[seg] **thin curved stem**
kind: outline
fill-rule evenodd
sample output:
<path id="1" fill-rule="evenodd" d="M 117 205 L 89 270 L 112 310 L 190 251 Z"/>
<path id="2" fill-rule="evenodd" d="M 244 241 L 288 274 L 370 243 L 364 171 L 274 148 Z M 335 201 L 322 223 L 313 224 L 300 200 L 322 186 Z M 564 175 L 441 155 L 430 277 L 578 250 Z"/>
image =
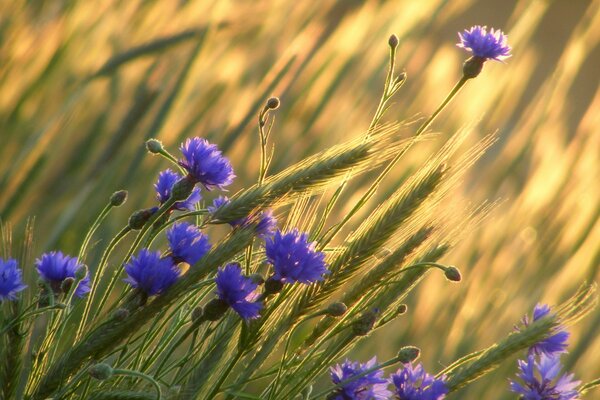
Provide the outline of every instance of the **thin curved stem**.
<path id="1" fill-rule="evenodd" d="M 158 382 L 152 377 L 146 374 L 136 371 L 124 369 L 114 369 L 113 372 L 115 375 L 119 375 L 130 376 L 139 378 L 144 379 L 152 383 L 155 388 L 157 392 L 157 400 L 162 400 L 162 391 Z"/>

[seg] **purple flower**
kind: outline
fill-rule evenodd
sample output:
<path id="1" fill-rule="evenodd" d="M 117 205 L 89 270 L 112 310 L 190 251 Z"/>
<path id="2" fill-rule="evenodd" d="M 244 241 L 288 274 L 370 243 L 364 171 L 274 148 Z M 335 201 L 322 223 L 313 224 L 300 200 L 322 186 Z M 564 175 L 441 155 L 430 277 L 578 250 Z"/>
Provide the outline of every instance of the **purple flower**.
<path id="1" fill-rule="evenodd" d="M 256 228 L 257 236 L 264 238 L 272 236 L 277 228 L 277 220 L 273 215 L 272 210 L 266 210 L 258 213 L 258 222 Z M 209 213 L 213 214 L 221 207 L 229 203 L 231 201 L 225 196 L 219 196 L 213 200 L 213 205 L 207 207 Z M 233 227 L 244 226 L 252 220 L 249 216 L 228 222 Z"/>
<path id="2" fill-rule="evenodd" d="M 162 204 L 166 202 L 170 198 L 173 185 L 183 177 L 170 169 L 167 169 L 159 173 L 158 180 L 154 185 L 158 201 Z M 174 204 L 173 209 L 183 211 L 187 210 L 191 211 L 195 209 L 195 204 L 201 200 L 200 190 L 198 188 L 194 188 L 190 196 L 184 201 L 179 201 Z"/>
<path id="3" fill-rule="evenodd" d="M 263 306 L 262 302 L 256 301 L 259 295 L 255 291 L 258 285 L 251 279 L 243 275 L 239 264 L 231 263 L 218 270 L 215 280 L 217 289 L 216 292 L 218 298 L 226 303 L 245 320 L 259 318 L 259 313 Z"/>
<path id="4" fill-rule="evenodd" d="M 4 260 L 0 257 L 0 302 L 7 300 L 12 301 L 17 299 L 17 293 L 25 289 L 28 285 L 23 284 L 21 271 L 18 267 L 17 261 L 13 259 Z"/>
<path id="5" fill-rule="evenodd" d="M 420 362 L 414 369 L 411 363 L 404 364 L 404 368 L 391 376 L 399 400 L 441 400 L 445 398 L 448 390 L 443 378 L 436 378 L 426 372 Z"/>
<path id="6" fill-rule="evenodd" d="M 457 46 L 471 52 L 474 56 L 485 60 L 489 59 L 501 61 L 511 56 L 510 52 L 511 48 L 507 43 L 507 36 L 500 30 L 496 30 L 492 28 L 487 33 L 487 27 L 476 25 L 470 29 L 458 34 L 460 41 Z"/>
<path id="7" fill-rule="evenodd" d="M 530 347 L 529 354 L 537 354 L 535 355 L 545 354 L 549 355 L 556 354 L 565 353 L 567 348 L 567 341 L 570 335 L 561 325 L 555 329 L 553 334 L 547 338 Z M 534 307 L 533 314 L 533 322 L 534 322 L 544 317 L 549 315 L 551 309 L 548 305 L 542 304 L 538 304 Z M 528 316 L 524 316 L 522 320 L 523 325 L 527 327 L 531 323 Z"/>
<path id="8" fill-rule="evenodd" d="M 280 281 L 284 283 L 291 283 L 300 282 L 306 284 L 323 280 L 323 275 L 329 273 L 325 259 L 325 254 L 315 250 L 315 242 L 308 243 L 308 235 L 305 233 L 300 233 L 295 229 L 292 231 L 283 235 L 280 231 L 275 232 L 274 236 L 266 239 L 265 247 L 267 260 L 274 268 L 274 274 L 272 279 Z"/>
<path id="9" fill-rule="evenodd" d="M 197 226 L 185 222 L 176 224 L 167 232 L 167 236 L 172 256 L 174 263 L 185 262 L 189 264 L 195 264 L 210 250 L 211 246 L 206 235 L 203 234 Z"/>
<path id="10" fill-rule="evenodd" d="M 232 183 L 235 176 L 231 165 L 228 159 L 224 157 L 216 145 L 210 144 L 207 140 L 197 137 L 187 140 L 181 145 L 180 149 L 183 155 L 183 159 L 179 160 L 179 164 L 186 169 L 193 180 L 200 183 L 210 190 L 216 187 L 221 189 Z"/>
<path id="11" fill-rule="evenodd" d="M 61 284 L 66 278 L 75 278 L 76 271 L 84 266 L 76 258 L 65 255 L 61 251 L 45 253 L 34 263 L 41 278 L 49 284 L 55 293 L 59 293 L 62 291 Z M 80 298 L 90 291 L 89 282 L 89 275 L 87 275 L 79 282 L 74 294 Z"/>
<path id="12" fill-rule="evenodd" d="M 389 384 L 388 380 L 383 378 L 383 370 L 377 369 L 362 376 L 337 388 L 328 399 L 337 400 L 384 400 L 389 398 L 392 394 L 387 388 Z M 372 359 L 365 363 L 352 362 L 348 360 L 331 368 L 330 373 L 332 381 L 336 385 L 370 369 L 378 363 L 375 356 Z"/>
<path id="13" fill-rule="evenodd" d="M 152 252 L 146 249 L 142 249 L 137 256 L 133 256 L 130 261 L 125 267 L 128 277 L 123 281 L 140 290 L 149 296 L 156 295 L 164 292 L 177 281 L 180 274 L 180 270 L 175 265 L 170 257 L 162 258 L 160 251 Z"/>
<path id="14" fill-rule="evenodd" d="M 580 383 L 580 381 L 573 381 L 574 374 L 558 376 L 562 368 L 559 356 L 549 356 L 543 353 L 537 363 L 534 355 L 529 355 L 527 361 L 521 360 L 518 361 L 520 373 L 516 376 L 523 382 L 511 381 L 510 386 L 512 391 L 520 395 L 520 399 L 527 400 L 574 400 L 579 399 L 579 394 L 576 388 Z"/>

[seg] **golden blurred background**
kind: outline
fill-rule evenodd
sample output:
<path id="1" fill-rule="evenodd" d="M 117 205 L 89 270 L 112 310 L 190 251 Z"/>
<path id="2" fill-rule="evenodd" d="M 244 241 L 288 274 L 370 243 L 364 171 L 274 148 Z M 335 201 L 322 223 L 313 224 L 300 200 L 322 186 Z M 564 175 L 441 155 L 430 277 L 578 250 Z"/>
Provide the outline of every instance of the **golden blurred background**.
<path id="1" fill-rule="evenodd" d="M 232 194 L 257 180 L 259 151 L 255 116 L 271 94 L 282 98 L 272 135 L 275 146 L 273 172 L 325 147 L 361 134 L 368 126 L 381 94 L 388 61 L 387 37 L 394 32 L 400 39 L 396 66 L 407 71 L 408 79 L 386 117 L 389 122 L 426 116 L 433 112 L 459 78 L 466 54 L 455 46 L 458 31 L 479 23 L 505 30 L 514 54 L 505 64 L 490 62 L 431 126 L 441 137 L 415 146 L 379 192 L 379 200 L 462 126 L 473 125 L 472 143 L 490 132 L 497 132 L 498 141 L 468 175 L 455 194 L 476 205 L 484 201 L 498 203 L 481 225 L 465 236 L 443 262 L 460 266 L 465 278 L 460 285 L 450 285 L 439 275 L 431 275 L 410 298 L 408 316 L 385 328 L 352 355 L 363 360 L 375 353 L 382 360 L 409 343 L 420 347 L 426 368 L 436 371 L 459 356 L 488 345 L 507 334 L 522 315 L 540 301 L 556 304 L 584 281 L 598 281 L 600 261 L 600 1 L 473 1 L 469 0 L 323 1 L 174 1 L 160 0 L 44 1 L 0 1 L 0 219 L 13 225 L 17 240 L 28 216 L 35 216 L 36 253 L 57 248 L 74 253 L 86 229 L 115 189 L 129 189 L 130 201 L 101 228 L 100 239 L 106 241 L 117 232 L 131 211 L 154 204 L 153 181 L 165 162 L 146 154 L 143 141 L 155 136 L 174 151 L 183 138 L 198 135 L 218 144 L 229 156 L 239 177 L 230 189 Z M 566 364 L 586 381 L 600 376 L 600 312 L 596 312 L 574 328 Z M 507 364 L 463 393 L 463 398 L 509 398 L 507 378 L 513 374 L 517 364 Z M 347 196 L 355 196 L 370 183 L 362 179 Z M 355 217 L 359 222 L 369 210 Z"/>

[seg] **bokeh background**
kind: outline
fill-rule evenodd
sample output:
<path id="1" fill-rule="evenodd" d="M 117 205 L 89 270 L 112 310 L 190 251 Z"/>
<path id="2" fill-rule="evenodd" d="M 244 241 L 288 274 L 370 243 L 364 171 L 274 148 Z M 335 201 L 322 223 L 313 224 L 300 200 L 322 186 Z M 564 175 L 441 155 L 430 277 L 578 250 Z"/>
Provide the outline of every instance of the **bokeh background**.
<path id="1" fill-rule="evenodd" d="M 499 139 L 455 191 L 475 205 L 485 201 L 497 204 L 488 217 L 460 240 L 456 248 L 441 261 L 459 266 L 465 276 L 460 285 L 451 285 L 434 273 L 409 298 L 409 316 L 385 328 L 352 355 L 363 360 L 375 353 L 383 360 L 408 343 L 423 348 L 422 359 L 429 370 L 439 370 L 457 357 L 486 346 L 507 334 L 518 319 L 539 301 L 559 303 L 583 281 L 598 281 L 600 261 L 600 1 L 473 1 L 469 0 L 321 1 L 262 0 L 242 1 L 116 1 L 46 1 L 4 0 L 0 6 L 0 218 L 13 226 L 15 242 L 21 238 L 27 217 L 35 217 L 35 254 L 58 248 L 74 254 L 87 228 L 115 189 L 128 189 L 131 200 L 102 226 L 97 240 L 105 242 L 117 232 L 133 209 L 154 205 L 152 182 L 166 162 L 145 153 L 145 139 L 156 136 L 174 151 L 183 138 L 197 134 L 219 144 L 231 159 L 239 177 L 230 190 L 232 194 L 256 180 L 259 154 L 255 116 L 270 95 L 282 98 L 272 136 L 275 146 L 274 171 L 328 146 L 361 134 L 368 126 L 381 94 L 388 60 L 387 37 L 394 32 L 400 39 L 397 64 L 409 77 L 385 119 L 395 121 L 430 115 L 460 77 L 465 53 L 455 47 L 458 31 L 477 23 L 507 31 L 514 55 L 504 64 L 490 62 L 431 126 L 440 137 L 416 146 L 385 182 L 371 208 L 447 139 L 467 124 L 473 125 L 472 142 L 494 131 Z M 565 364 L 584 380 L 600 377 L 600 313 L 596 311 L 573 329 L 572 345 Z M 463 393 L 462 398 L 512 398 L 505 391 L 516 364 L 510 362 Z M 347 192 L 347 203 L 370 183 L 365 178 Z"/>

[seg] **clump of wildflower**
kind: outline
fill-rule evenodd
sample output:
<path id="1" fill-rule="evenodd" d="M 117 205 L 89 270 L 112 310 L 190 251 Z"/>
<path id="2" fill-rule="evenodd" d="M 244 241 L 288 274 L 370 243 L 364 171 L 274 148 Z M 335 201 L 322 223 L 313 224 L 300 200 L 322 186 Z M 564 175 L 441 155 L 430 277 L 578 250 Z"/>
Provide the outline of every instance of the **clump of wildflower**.
<path id="1" fill-rule="evenodd" d="M 283 234 L 279 231 L 275 232 L 274 236 L 266 239 L 265 247 L 267 260 L 274 267 L 274 273 L 271 279 L 285 283 L 293 283 L 298 282 L 307 284 L 323 280 L 325 274 L 329 273 L 325 259 L 325 254 L 315 250 L 315 242 L 308 242 L 308 234 L 302 233 L 295 229 L 293 231 Z"/>
<path id="2" fill-rule="evenodd" d="M 195 264 L 210 250 L 211 246 L 207 236 L 203 234 L 197 226 L 185 222 L 175 224 L 167 233 L 167 237 L 171 251 L 171 256 L 174 263 L 185 262 L 189 264 Z"/>
<path id="3" fill-rule="evenodd" d="M 0 302 L 5 300 L 12 301 L 17 299 L 17 293 L 23 290 L 27 287 L 22 280 L 22 272 L 18 267 L 18 262 L 14 259 L 9 259 L 5 260 L 0 257 Z"/>
<path id="4" fill-rule="evenodd" d="M 188 139 L 180 147 L 183 157 L 178 163 L 188 172 L 190 178 L 196 183 L 200 183 L 209 190 L 216 188 L 222 189 L 232 183 L 235 176 L 231 165 L 228 159 L 222 155 L 221 151 L 213 144 L 202 138 L 197 137 Z"/>
<path id="5" fill-rule="evenodd" d="M 444 378 L 436 378 L 426 372 L 420 362 L 414 369 L 411 363 L 407 363 L 402 370 L 398 370 L 397 373 L 392 375 L 391 378 L 394 385 L 396 394 L 399 400 L 440 400 L 444 399 L 448 391 Z"/>
<path id="6" fill-rule="evenodd" d="M 576 388 L 581 382 L 573 380 L 574 374 L 564 374 L 559 377 L 562 368 L 559 356 L 550 356 L 545 354 L 541 354 L 537 363 L 535 356 L 529 355 L 527 360 L 519 360 L 518 363 L 520 372 L 516 375 L 522 382 L 515 381 L 511 381 L 510 386 L 512 391 L 519 394 L 521 399 L 526 400 L 574 400 L 579 399 L 579 394 Z"/>
<path id="7" fill-rule="evenodd" d="M 277 220 L 273 215 L 272 210 L 266 210 L 259 213 L 257 217 L 258 221 L 256 228 L 257 236 L 264 238 L 272 236 L 277 228 Z M 231 201 L 225 196 L 219 196 L 213 200 L 213 204 L 207 207 L 209 213 L 213 214 L 221 207 L 229 203 Z M 228 222 L 233 227 L 239 227 L 244 226 L 250 222 L 252 218 L 250 217 L 245 217 Z"/>
<path id="8" fill-rule="evenodd" d="M 162 258 L 160 251 L 154 252 L 142 248 L 137 257 L 133 256 L 130 262 L 125 266 L 125 270 L 128 276 L 124 281 L 133 287 L 138 289 L 148 296 L 157 295 L 164 292 L 177 281 L 181 271 L 175 266 L 170 257 Z"/>
<path id="9" fill-rule="evenodd" d="M 156 192 L 156 196 L 161 205 L 165 203 L 171 196 L 173 185 L 183 177 L 176 172 L 175 172 L 170 169 L 165 170 L 160 172 L 157 181 L 154 185 Z M 201 200 L 200 190 L 198 188 L 194 188 L 191 193 L 191 194 L 186 200 L 177 202 L 173 205 L 173 209 L 183 211 L 187 210 L 191 211 L 195 209 L 195 204 Z"/>
<path id="10" fill-rule="evenodd" d="M 61 293 L 63 289 L 62 285 L 63 281 L 70 279 L 74 280 L 76 277 L 76 273 L 84 267 L 76 258 L 65 255 L 61 251 L 45 253 L 34 263 L 41 278 L 50 285 L 54 293 Z M 76 297 L 80 298 L 90 291 L 89 280 L 89 275 L 86 273 L 84 278 L 79 281 L 74 293 Z"/>
<path id="11" fill-rule="evenodd" d="M 488 32 L 486 27 L 477 25 L 459 34 L 460 41 L 457 46 L 464 49 L 474 55 L 464 63 L 463 70 L 464 77 L 468 79 L 478 76 L 482 69 L 485 61 L 490 60 L 501 61 L 511 56 L 510 52 L 511 48 L 507 43 L 507 36 L 500 30 L 494 30 L 493 28 Z"/>
<path id="12" fill-rule="evenodd" d="M 233 262 L 218 270 L 215 280 L 217 289 L 216 293 L 219 299 L 224 302 L 242 317 L 246 320 L 258 318 L 260 311 L 263 307 L 262 302 L 257 301 L 259 295 L 256 291 L 258 285 L 249 277 L 243 276 L 240 265 Z"/>
<path id="13" fill-rule="evenodd" d="M 328 399 L 335 400 L 381 400 L 388 399 L 392 393 L 387 388 L 389 384 L 388 380 L 383 378 L 383 370 L 377 369 L 342 385 L 334 391 Z M 376 366 L 377 362 L 376 357 L 364 363 L 353 362 L 348 360 L 331 368 L 330 371 L 332 382 L 337 385 L 362 373 Z"/>
<path id="14" fill-rule="evenodd" d="M 537 354 L 535 355 L 545 354 L 550 355 L 564 353 L 567 351 L 567 341 L 570 335 L 568 331 L 566 331 L 564 327 L 560 326 L 555 329 L 553 334 L 545 339 L 542 340 L 530 347 L 529 354 Z M 532 322 L 534 322 L 550 314 L 551 309 L 548 305 L 542 304 L 537 304 L 534 308 Z M 531 323 L 528 316 L 524 316 L 522 320 L 523 325 L 526 327 Z"/>

